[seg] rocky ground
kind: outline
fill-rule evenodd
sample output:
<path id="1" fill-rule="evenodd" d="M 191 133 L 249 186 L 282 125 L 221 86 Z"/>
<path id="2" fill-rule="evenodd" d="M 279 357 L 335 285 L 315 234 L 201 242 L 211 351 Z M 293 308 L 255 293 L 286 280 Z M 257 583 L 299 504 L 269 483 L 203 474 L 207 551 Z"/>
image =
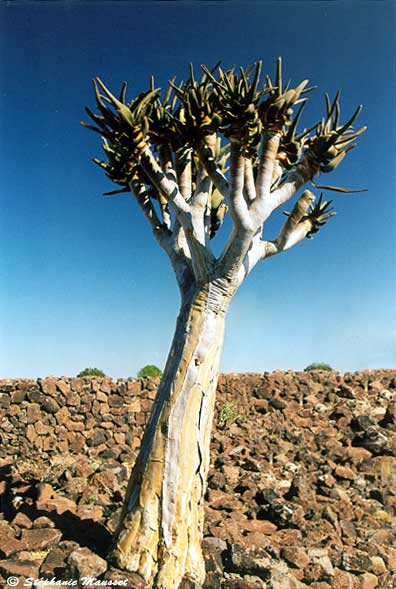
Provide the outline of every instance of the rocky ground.
<path id="1" fill-rule="evenodd" d="M 203 589 L 296 589 L 306 587 L 314 589 L 393 589 L 396 584 L 396 371 L 367 371 L 354 374 L 276 372 L 263 375 L 221 376 L 219 384 L 219 400 L 212 446 L 212 464 L 208 483 L 204 547 L 208 575 Z M 130 468 L 116 451 L 99 454 L 68 452 L 49 455 L 39 453 L 11 458 L 6 456 L 0 460 L 0 587 L 7 587 L 7 578 L 19 577 L 19 588 L 30 578 L 81 579 L 86 576 L 109 581 L 126 579 L 129 589 L 144 589 L 141 579 L 108 567 L 104 559 L 117 519 Z"/>

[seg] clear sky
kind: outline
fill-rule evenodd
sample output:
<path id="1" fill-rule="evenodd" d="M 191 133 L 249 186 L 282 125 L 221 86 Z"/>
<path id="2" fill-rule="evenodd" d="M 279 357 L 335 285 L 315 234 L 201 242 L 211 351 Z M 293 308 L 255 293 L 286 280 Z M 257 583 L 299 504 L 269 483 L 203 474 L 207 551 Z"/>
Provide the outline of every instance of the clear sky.
<path id="1" fill-rule="evenodd" d="M 341 108 L 346 118 L 360 102 L 365 106 L 359 122 L 369 128 L 335 173 L 321 177 L 321 182 L 368 189 L 367 194 L 333 195 L 337 214 L 313 241 L 306 240 L 290 251 L 257 266 L 234 299 L 229 314 L 223 360 L 224 372 L 299 369 L 314 361 L 325 361 L 341 371 L 396 366 L 396 174 L 395 165 L 396 143 L 395 103 L 396 87 L 396 2 L 373 2 L 209 2 L 28 2 L 0 2 L 0 58 L 1 100 L 0 106 L 1 318 L 0 376 L 19 377 L 74 375 L 87 366 L 96 366 L 115 378 L 133 376 L 144 364 L 164 365 L 178 309 L 178 291 L 168 260 L 154 241 L 131 196 L 103 197 L 102 193 L 115 188 L 89 159 L 101 155 L 100 138 L 79 126 L 85 104 L 94 107 L 91 79 L 99 75 L 111 89 L 118 90 L 123 80 L 129 80 L 130 98 L 147 87 L 151 72 L 163 87 L 172 75 L 186 78 L 188 63 L 213 65 L 221 58 L 225 66 L 250 64 L 262 58 L 265 70 L 273 74 L 277 55 L 283 55 L 285 76 L 297 82 L 306 77 L 319 87 L 312 95 L 304 124 L 314 124 L 324 113 L 324 91 L 334 94 L 341 87 Z M 266 238 L 275 238 L 281 220 L 279 216 L 269 224 Z"/>

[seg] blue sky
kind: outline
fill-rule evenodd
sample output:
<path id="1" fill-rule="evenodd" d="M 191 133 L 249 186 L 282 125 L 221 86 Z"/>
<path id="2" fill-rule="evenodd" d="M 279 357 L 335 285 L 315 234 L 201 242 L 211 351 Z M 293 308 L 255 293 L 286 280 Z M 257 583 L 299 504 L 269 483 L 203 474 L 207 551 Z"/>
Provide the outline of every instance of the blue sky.
<path id="1" fill-rule="evenodd" d="M 162 87 L 172 75 L 186 78 L 188 63 L 213 65 L 221 58 L 224 65 L 248 65 L 263 58 L 265 70 L 273 74 L 277 55 L 283 55 L 285 76 L 296 82 L 307 77 L 319 87 L 311 96 L 304 124 L 313 124 L 323 115 L 325 90 L 331 94 L 341 87 L 341 110 L 348 117 L 360 102 L 365 106 L 359 120 L 369 128 L 335 173 L 321 177 L 321 182 L 368 189 L 367 194 L 333 195 L 337 214 L 317 237 L 257 267 L 235 297 L 229 314 L 223 360 L 224 372 L 299 369 L 314 361 L 325 361 L 341 371 L 396 366 L 396 243 L 395 239 L 396 195 L 394 98 L 396 93 L 396 2 L 61 2 L 3 2 L 0 7 L 1 148 L 0 211 L 1 309 L 0 376 L 15 377 L 74 375 L 87 366 L 97 366 L 113 377 L 133 376 L 147 362 L 164 366 L 178 309 L 178 291 L 168 260 L 155 243 L 131 196 L 107 198 L 100 195 L 114 187 L 90 160 L 101 155 L 99 137 L 79 126 L 85 104 L 94 107 L 91 79 L 98 75 L 115 91 L 127 79 L 131 98 L 146 88 L 151 72 Z M 266 237 L 275 238 L 281 221 L 279 215 L 269 223 Z"/>

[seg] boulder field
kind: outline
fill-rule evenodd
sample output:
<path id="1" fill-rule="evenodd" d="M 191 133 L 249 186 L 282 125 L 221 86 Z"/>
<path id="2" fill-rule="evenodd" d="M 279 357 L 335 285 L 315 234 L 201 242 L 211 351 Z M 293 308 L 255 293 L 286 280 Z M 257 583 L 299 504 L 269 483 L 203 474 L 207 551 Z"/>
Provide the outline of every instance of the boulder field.
<path id="1" fill-rule="evenodd" d="M 203 545 L 207 568 L 206 589 L 396 589 L 396 370 L 368 370 L 342 374 L 322 371 L 232 374 L 220 375 L 206 503 L 206 519 Z M 118 517 L 127 482 L 158 385 L 157 377 L 114 381 L 108 378 L 48 378 L 40 379 L 0 380 L 0 586 L 5 588 L 10 577 L 18 578 L 17 588 L 25 586 L 26 578 L 53 580 L 45 587 L 57 587 L 55 580 L 76 579 L 80 587 L 95 587 L 94 579 L 108 582 L 101 586 L 115 586 L 120 579 L 129 589 L 144 589 L 143 579 L 108 566 L 105 557 Z M 181 589 L 198 589 L 186 581 Z"/>

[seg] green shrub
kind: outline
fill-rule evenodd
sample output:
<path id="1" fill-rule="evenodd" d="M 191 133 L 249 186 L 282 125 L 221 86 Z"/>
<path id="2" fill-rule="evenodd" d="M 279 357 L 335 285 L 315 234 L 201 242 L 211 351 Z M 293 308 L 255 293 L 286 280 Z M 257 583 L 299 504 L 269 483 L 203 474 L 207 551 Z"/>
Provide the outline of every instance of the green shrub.
<path id="1" fill-rule="evenodd" d="M 221 410 L 219 415 L 218 422 L 219 426 L 223 428 L 223 429 L 232 423 L 238 418 L 240 417 L 239 413 L 235 404 L 229 401 L 226 401 L 223 406 Z"/>
<path id="2" fill-rule="evenodd" d="M 317 363 L 313 363 L 304 368 L 304 372 L 308 372 L 316 370 L 329 371 L 333 371 L 333 369 L 329 364 L 321 362 Z"/>
<path id="3" fill-rule="evenodd" d="M 162 372 L 157 366 L 153 365 L 145 365 L 137 374 L 138 377 L 153 377 L 158 376 L 162 377 Z"/>
<path id="4" fill-rule="evenodd" d="M 96 377 L 106 377 L 105 373 L 102 371 L 96 368 L 86 368 L 77 375 L 77 377 L 93 376 Z"/>

